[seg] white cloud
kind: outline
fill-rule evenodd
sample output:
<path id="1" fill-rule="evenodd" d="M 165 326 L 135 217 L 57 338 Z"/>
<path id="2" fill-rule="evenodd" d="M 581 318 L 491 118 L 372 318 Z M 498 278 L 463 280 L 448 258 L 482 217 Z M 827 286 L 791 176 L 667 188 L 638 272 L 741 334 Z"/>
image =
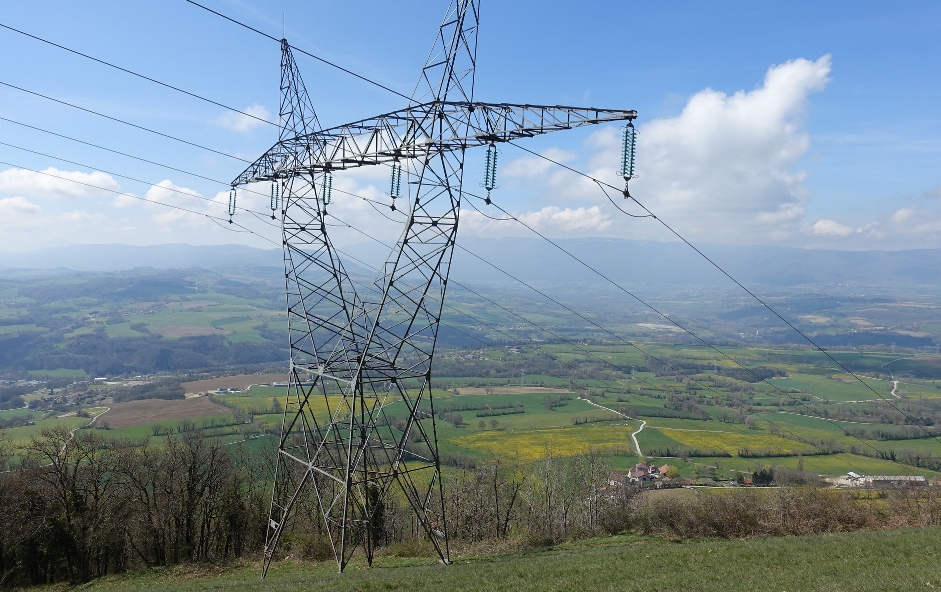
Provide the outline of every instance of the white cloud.
<path id="1" fill-rule="evenodd" d="M 885 222 L 891 233 L 897 235 L 917 235 L 921 240 L 931 239 L 931 246 L 937 245 L 941 236 L 941 208 L 936 204 L 932 207 L 925 207 L 915 204 L 901 208 L 892 213 Z M 925 247 L 930 245 L 921 242 L 920 246 Z"/>
<path id="2" fill-rule="evenodd" d="M 906 224 L 915 216 L 916 212 L 915 208 L 911 207 L 905 207 L 897 210 L 889 216 L 889 221 L 898 224 Z"/>
<path id="3" fill-rule="evenodd" d="M 850 227 L 831 220 L 822 219 L 813 224 L 810 228 L 810 233 L 820 236 L 848 237 L 854 233 L 854 229 Z"/>
<path id="4" fill-rule="evenodd" d="M 640 178 L 631 181 L 631 193 L 685 236 L 698 240 L 768 243 L 792 240 L 807 228 L 804 206 L 811 194 L 805 186 L 806 173 L 798 168 L 811 143 L 803 121 L 811 94 L 823 90 L 828 83 L 832 63 L 828 55 L 815 60 L 797 59 L 769 68 L 758 88 L 728 94 L 708 88 L 691 96 L 677 117 L 656 119 L 639 125 L 637 161 Z M 599 214 L 607 213 L 618 223 L 598 223 L 568 228 L 559 223 L 559 233 L 588 235 L 600 233 L 641 238 L 670 239 L 658 225 L 630 219 L 612 209 L 596 183 L 534 157 L 527 156 L 508 163 L 502 173 L 503 178 L 522 178 L 537 191 L 539 201 L 577 212 L 600 207 Z M 589 136 L 585 146 L 593 153 L 584 164 L 572 165 L 619 188 L 624 182 L 615 174 L 621 151 L 621 129 L 608 125 Z M 609 196 L 630 211 L 639 210 L 612 190 Z M 498 227 L 470 216 L 475 227 L 492 232 Z M 556 151 L 553 160 L 574 161 L 573 154 Z"/>
<path id="5" fill-rule="evenodd" d="M 0 199 L 0 220 L 7 221 L 15 221 L 15 217 L 25 215 L 34 215 L 40 213 L 42 208 L 21 196 Z"/>
<path id="6" fill-rule="evenodd" d="M 815 61 L 797 59 L 770 68 L 759 88 L 730 95 L 708 88 L 693 95 L 677 117 L 652 121 L 640 127 L 638 137 L 638 167 L 641 177 L 632 183 L 632 192 L 664 218 L 679 225 L 680 230 L 713 240 L 753 241 L 766 239 L 769 231 L 794 231 L 804 213 L 803 205 L 810 194 L 803 185 L 806 175 L 796 167 L 811 145 L 802 121 L 809 95 L 823 89 L 829 81 L 830 57 L 824 56 Z M 607 129 L 608 137 L 599 139 L 599 144 L 607 146 L 605 163 L 616 162 L 616 133 Z"/>
<path id="7" fill-rule="evenodd" d="M 270 112 L 262 105 L 253 103 L 241 113 L 237 113 L 232 111 L 228 111 L 214 121 L 216 124 L 236 132 L 242 133 L 250 131 L 265 123 L 256 118 L 263 120 L 270 120 Z"/>
<path id="8" fill-rule="evenodd" d="M 51 199 L 97 197 L 110 194 L 107 190 L 118 191 L 121 187 L 110 175 L 97 171 L 90 173 L 75 171 L 63 171 L 50 167 L 40 172 L 14 168 L 0 171 L 0 193 L 17 193 L 26 195 L 32 198 L 53 198 Z"/>
<path id="9" fill-rule="evenodd" d="M 650 121 L 640 129 L 639 166 L 642 178 L 632 182 L 632 192 L 686 235 L 699 239 L 766 242 L 785 240 L 807 225 L 801 223 L 809 193 L 804 185 L 806 175 L 797 167 L 811 144 L 802 122 L 810 95 L 823 89 L 829 81 L 830 57 L 825 56 L 815 61 L 799 59 L 769 68 L 760 87 L 730 95 L 710 89 L 694 94 L 678 117 Z M 508 162 L 498 173 L 503 179 L 535 179 L 540 201 L 554 204 L 515 215 L 538 230 L 557 235 L 615 235 L 637 231 L 639 223 L 616 223 L 624 218 L 605 201 L 597 185 L 552 165 L 547 160 L 528 155 Z M 594 176 L 617 184 L 621 183 L 614 173 L 620 152 L 620 131 L 612 126 L 592 134 L 586 144 L 593 152 L 586 169 Z M 514 222 L 497 221 L 465 209 L 461 231 L 482 235 L 504 235 L 522 232 Z M 560 162 L 574 162 L 574 153 L 551 148 L 542 154 Z M 820 237 L 825 226 L 817 225 L 813 231 Z M 657 225 L 647 225 L 641 232 L 655 231 Z M 837 227 L 829 227 L 831 237 Z"/>

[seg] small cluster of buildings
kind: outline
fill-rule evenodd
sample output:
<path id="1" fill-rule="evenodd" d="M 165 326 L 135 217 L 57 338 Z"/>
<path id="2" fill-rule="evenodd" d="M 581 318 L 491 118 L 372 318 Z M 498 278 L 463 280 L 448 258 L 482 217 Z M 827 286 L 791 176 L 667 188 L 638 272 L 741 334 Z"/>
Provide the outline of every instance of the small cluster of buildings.
<path id="1" fill-rule="evenodd" d="M 665 464 L 659 467 L 653 464 L 648 465 L 642 462 L 637 464 L 629 470 L 627 475 L 613 472 L 609 474 L 609 485 L 656 482 L 669 482 L 673 480 L 666 475 L 670 468 L 669 464 Z"/>
<path id="2" fill-rule="evenodd" d="M 875 476 L 861 475 L 851 471 L 847 475 L 840 477 L 827 479 L 828 482 L 837 487 L 871 487 L 875 488 L 909 486 L 925 486 L 929 484 L 927 480 L 924 476 L 908 475 L 884 476 Z"/>

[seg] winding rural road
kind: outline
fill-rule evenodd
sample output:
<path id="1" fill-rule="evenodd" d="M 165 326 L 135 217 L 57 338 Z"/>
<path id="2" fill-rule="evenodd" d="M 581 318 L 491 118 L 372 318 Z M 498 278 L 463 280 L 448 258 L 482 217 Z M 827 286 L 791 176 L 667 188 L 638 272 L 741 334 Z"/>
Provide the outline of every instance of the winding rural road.
<path id="1" fill-rule="evenodd" d="M 646 421 L 640 419 L 640 427 L 630 435 L 639 456 L 645 458 L 641 450 L 636 436 L 643 430 L 646 424 Z M 578 398 L 594 406 L 611 412 L 619 415 L 627 419 L 635 420 L 636 419 L 627 415 L 596 403 L 586 398 L 578 397 Z"/>
<path id="2" fill-rule="evenodd" d="M 891 391 L 890 392 L 891 395 L 899 399 L 901 399 L 901 397 L 900 396 L 896 394 L 896 392 L 899 382 L 898 380 L 893 380 L 892 383 L 893 383 L 893 387 Z"/>
<path id="3" fill-rule="evenodd" d="M 641 458 L 645 458 L 641 450 L 636 436 L 643 430 L 646 424 L 646 420 L 640 420 L 641 422 L 640 426 L 637 431 L 633 432 L 631 436 L 638 454 Z"/>
<path id="4" fill-rule="evenodd" d="M 91 427 L 96 421 L 99 418 L 106 413 L 112 409 L 109 407 L 105 407 L 103 411 L 94 416 L 88 423 L 83 426 L 76 427 L 69 431 L 69 438 L 63 444 L 59 453 L 60 457 L 62 453 L 64 453 L 69 443 L 74 437 L 75 432 L 80 429 Z"/>

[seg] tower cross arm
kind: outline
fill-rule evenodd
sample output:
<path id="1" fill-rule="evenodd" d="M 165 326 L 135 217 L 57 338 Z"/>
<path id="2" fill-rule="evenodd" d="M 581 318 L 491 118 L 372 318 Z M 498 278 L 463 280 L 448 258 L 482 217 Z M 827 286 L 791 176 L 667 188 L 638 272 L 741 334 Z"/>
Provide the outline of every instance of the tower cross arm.
<path id="1" fill-rule="evenodd" d="M 638 112 L 631 110 L 501 103 L 433 101 L 309 134 L 284 139 L 276 144 L 241 173 L 233 182 L 233 186 L 268 180 L 287 178 L 303 172 L 333 171 L 387 163 L 402 159 L 419 158 L 430 152 L 457 150 L 529 137 L 551 132 L 597 124 L 635 119 Z"/>

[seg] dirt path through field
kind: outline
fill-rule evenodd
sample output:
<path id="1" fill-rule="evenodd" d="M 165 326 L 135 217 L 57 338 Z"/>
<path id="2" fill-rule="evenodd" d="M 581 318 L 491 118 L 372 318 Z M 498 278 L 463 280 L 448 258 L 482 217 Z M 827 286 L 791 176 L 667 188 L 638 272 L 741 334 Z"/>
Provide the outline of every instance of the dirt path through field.
<path id="1" fill-rule="evenodd" d="M 645 458 L 642 452 L 637 439 L 637 435 L 641 433 L 644 428 L 647 422 L 641 419 L 641 424 L 639 428 L 634 432 L 630 435 L 633 441 L 638 454 L 641 458 Z"/>
<path id="2" fill-rule="evenodd" d="M 83 426 L 76 427 L 70 430 L 68 439 L 63 445 L 59 453 L 60 456 L 65 450 L 68 444 L 74 437 L 75 432 L 79 429 L 87 428 L 92 426 L 96 421 L 100 417 L 112 409 L 107 407 L 103 409 L 105 410 L 94 416 L 88 423 Z M 71 413 L 66 415 L 72 415 Z M 65 417 L 64 415 L 59 417 Z"/>
<path id="3" fill-rule="evenodd" d="M 638 454 L 641 458 L 645 458 L 640 447 L 636 436 L 643 430 L 647 422 L 644 420 L 640 420 L 640 426 L 636 431 L 631 434 L 632 441 Z M 579 397 L 579 399 L 584 401 L 594 406 L 614 413 L 628 419 L 635 419 L 627 415 L 596 403 L 586 398 Z"/>

